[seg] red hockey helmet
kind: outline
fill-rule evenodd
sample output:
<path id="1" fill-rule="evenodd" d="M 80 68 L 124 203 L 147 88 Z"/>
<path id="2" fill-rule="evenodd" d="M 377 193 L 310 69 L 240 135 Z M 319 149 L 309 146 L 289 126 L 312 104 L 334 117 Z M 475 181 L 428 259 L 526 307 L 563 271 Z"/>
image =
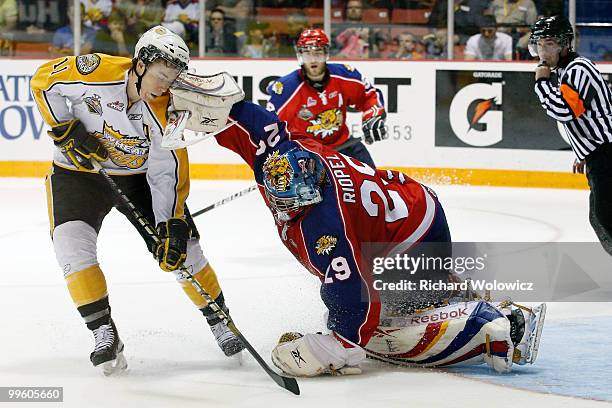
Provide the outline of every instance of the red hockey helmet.
<path id="1" fill-rule="evenodd" d="M 323 29 L 305 29 L 300 35 L 296 43 L 296 50 L 298 61 L 300 66 L 312 62 L 325 63 L 329 56 L 329 40 Z"/>
<path id="2" fill-rule="evenodd" d="M 307 48 L 329 48 L 329 40 L 325 32 L 321 29 L 305 29 L 300 35 L 298 39 L 296 44 L 298 49 Z"/>

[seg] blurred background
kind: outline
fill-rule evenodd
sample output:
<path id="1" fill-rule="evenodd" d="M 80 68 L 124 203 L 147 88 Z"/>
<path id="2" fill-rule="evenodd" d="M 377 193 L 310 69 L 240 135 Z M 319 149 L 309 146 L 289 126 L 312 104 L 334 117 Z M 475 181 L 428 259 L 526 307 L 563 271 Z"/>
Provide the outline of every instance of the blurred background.
<path id="1" fill-rule="evenodd" d="M 331 59 L 345 59 L 456 60 L 530 60 L 527 48 L 529 28 L 539 16 L 561 14 L 569 17 L 577 31 L 576 47 L 579 53 L 596 61 L 612 61 L 612 0 L 312 0 L 0 0 L 0 51 L 3 56 L 44 58 L 93 52 L 131 56 L 138 37 L 150 27 L 161 24 L 182 35 L 190 46 L 193 57 L 295 58 L 294 41 L 301 30 L 308 27 L 322 27 L 331 35 Z M 485 39 L 494 37 L 496 42 L 494 49 Z M 80 40 L 75 44 L 75 32 Z"/>

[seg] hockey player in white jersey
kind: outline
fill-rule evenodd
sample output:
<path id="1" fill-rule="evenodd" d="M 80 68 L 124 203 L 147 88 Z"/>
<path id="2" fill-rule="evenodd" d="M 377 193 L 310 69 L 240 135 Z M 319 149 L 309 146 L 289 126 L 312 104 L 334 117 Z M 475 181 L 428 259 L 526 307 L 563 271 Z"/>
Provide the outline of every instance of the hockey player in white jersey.
<path id="1" fill-rule="evenodd" d="M 98 161 L 123 191 L 153 225 L 157 226 L 162 243 L 147 242 L 148 249 L 156 256 L 163 271 L 176 271 L 183 263 L 208 293 L 226 310 L 223 294 L 214 271 L 203 254 L 198 241 L 199 235 L 185 205 L 189 189 L 188 157 L 185 149 L 165 150 L 160 148 L 161 136 L 164 130 L 169 99 L 168 89 L 179 74 L 186 69 L 189 61 L 189 50 L 181 38 L 164 27 L 157 26 L 144 33 L 136 45 L 134 59 L 95 54 L 61 58 L 42 64 L 31 80 L 32 94 L 45 121 L 52 129 L 49 133 L 55 145 L 52 169 L 46 179 L 51 235 L 56 255 L 75 306 L 94 336 L 95 346 L 90 358 L 94 366 L 103 366 L 106 375 L 127 366 L 122 353 L 124 347 L 112 318 L 106 282 L 97 258 L 97 236 L 104 218 L 113 207 L 125 212 L 102 177 L 94 172 L 91 159 Z M 198 295 L 190 284 L 180 279 L 176 277 L 188 297 L 205 316 L 220 347 L 227 356 L 237 353 L 244 348 L 239 339 L 218 319 L 202 297 Z"/>

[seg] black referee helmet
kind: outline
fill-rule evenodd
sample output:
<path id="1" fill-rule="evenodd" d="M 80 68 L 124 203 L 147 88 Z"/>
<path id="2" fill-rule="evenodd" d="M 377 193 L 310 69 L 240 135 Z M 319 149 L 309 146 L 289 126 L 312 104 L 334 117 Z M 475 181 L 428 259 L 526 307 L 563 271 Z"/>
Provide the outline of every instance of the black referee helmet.
<path id="1" fill-rule="evenodd" d="M 574 36 L 574 31 L 572 26 L 568 19 L 563 16 L 554 16 L 550 17 L 545 17 L 541 18 L 533 25 L 531 29 L 530 44 L 537 45 L 537 41 L 543 39 L 555 39 L 561 47 L 567 46 L 571 49 Z"/>

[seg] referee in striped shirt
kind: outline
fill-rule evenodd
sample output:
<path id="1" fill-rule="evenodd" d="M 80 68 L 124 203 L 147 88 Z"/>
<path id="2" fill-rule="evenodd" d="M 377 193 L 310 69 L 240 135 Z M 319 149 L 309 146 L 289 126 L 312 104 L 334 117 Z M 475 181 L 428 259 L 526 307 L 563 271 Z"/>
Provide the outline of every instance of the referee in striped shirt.
<path id="1" fill-rule="evenodd" d="M 605 250 L 612 255 L 612 94 L 601 74 L 591 61 L 578 55 L 572 50 L 573 28 L 568 20 L 561 16 L 540 18 L 532 27 L 529 48 L 532 55 L 539 57 L 540 62 L 535 71 L 535 91 L 547 114 L 563 124 L 577 159 L 574 165 L 574 172 L 584 173 L 585 163 L 590 190 L 590 222 Z M 556 70 L 558 81 L 551 81 L 551 70 Z"/>

